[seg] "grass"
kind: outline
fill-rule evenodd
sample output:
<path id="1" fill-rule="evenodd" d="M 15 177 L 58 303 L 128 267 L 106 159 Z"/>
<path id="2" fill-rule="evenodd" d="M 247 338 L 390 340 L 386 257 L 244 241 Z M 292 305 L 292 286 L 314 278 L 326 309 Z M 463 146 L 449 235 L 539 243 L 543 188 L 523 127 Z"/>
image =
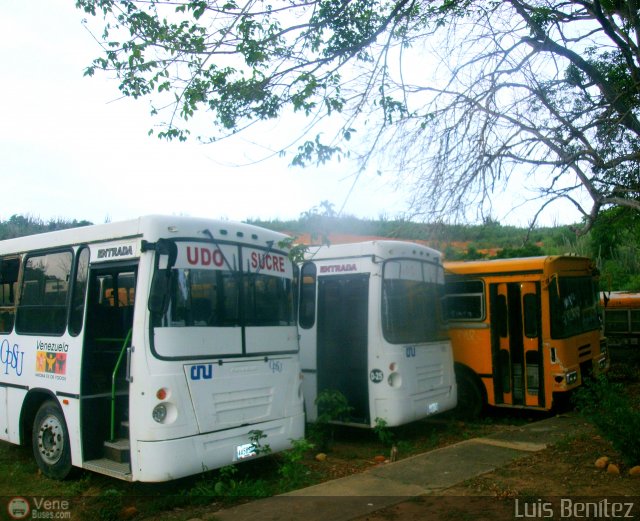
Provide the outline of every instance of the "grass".
<path id="1" fill-rule="evenodd" d="M 463 422 L 445 415 L 395 428 L 380 424 L 377 430 L 332 426 L 332 440 L 326 463 L 313 460 L 319 448 L 312 448 L 306 441 L 300 442 L 290 453 L 270 455 L 234 466 L 204 473 L 200 475 L 160 484 L 128 483 L 78 469 L 74 478 L 62 482 L 52 481 L 39 474 L 30 449 L 0 442 L 0 496 L 50 497 L 69 498 L 72 504 L 74 516 L 109 521 L 123 518 L 123 512 L 136 513 L 136 519 L 150 519 L 169 516 L 173 519 L 193 519 L 199 509 L 212 510 L 251 498 L 269 496 L 363 470 L 373 465 L 375 456 L 383 455 L 388 457 L 390 439 L 397 445 L 399 457 L 403 458 L 445 445 L 536 420 L 539 416 L 511 411 L 496 411 L 491 416 L 474 422 Z"/>

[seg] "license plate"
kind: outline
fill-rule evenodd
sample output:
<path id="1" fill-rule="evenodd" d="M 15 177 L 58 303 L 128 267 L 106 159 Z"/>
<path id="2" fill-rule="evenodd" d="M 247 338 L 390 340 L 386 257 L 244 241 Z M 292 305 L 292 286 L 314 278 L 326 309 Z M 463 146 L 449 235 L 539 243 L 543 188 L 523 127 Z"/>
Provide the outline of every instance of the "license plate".
<path id="1" fill-rule="evenodd" d="M 246 444 L 238 446 L 236 448 L 237 459 L 245 459 L 256 455 L 256 451 L 253 444 L 249 443 L 250 444 Z"/>

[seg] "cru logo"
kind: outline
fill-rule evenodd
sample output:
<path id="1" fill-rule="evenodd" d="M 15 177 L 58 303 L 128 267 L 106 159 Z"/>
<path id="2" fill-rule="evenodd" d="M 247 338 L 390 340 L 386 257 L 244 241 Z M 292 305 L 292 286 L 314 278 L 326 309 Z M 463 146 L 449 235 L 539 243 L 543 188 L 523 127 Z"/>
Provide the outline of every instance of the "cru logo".
<path id="1" fill-rule="evenodd" d="M 27 518 L 31 511 L 29 503 L 25 498 L 21 497 L 13 497 L 8 503 L 7 507 L 7 511 L 11 519 L 21 520 Z"/>
<path id="2" fill-rule="evenodd" d="M 205 365 L 196 365 L 192 366 L 190 372 L 191 376 L 191 380 L 212 379 L 213 375 L 213 364 L 207 364 Z"/>

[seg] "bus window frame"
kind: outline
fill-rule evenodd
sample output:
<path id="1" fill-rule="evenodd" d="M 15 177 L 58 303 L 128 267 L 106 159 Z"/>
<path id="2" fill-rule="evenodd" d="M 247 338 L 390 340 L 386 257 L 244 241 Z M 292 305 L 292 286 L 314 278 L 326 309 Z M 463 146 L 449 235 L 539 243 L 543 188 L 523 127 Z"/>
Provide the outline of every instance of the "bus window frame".
<path id="1" fill-rule="evenodd" d="M 436 342 L 441 340 L 447 334 L 444 332 L 443 297 L 445 291 L 444 276 L 444 269 L 441 263 L 428 260 L 405 257 L 395 257 L 383 260 L 381 283 L 380 312 L 380 323 L 382 327 L 383 337 L 385 341 L 392 345 L 417 344 Z M 385 302 L 388 302 L 386 282 L 395 280 L 403 281 L 414 281 L 426 286 L 428 292 L 435 288 L 434 302 L 430 307 L 435 313 L 432 326 L 428 332 L 428 338 L 412 339 L 398 338 L 399 333 L 396 328 L 390 328 L 390 314 L 388 308 L 385 312 Z M 418 263 L 420 270 L 420 280 L 402 277 L 387 278 L 387 268 L 395 263 L 400 263 L 400 269 L 404 262 Z M 426 274 L 434 274 L 433 280 L 427 280 Z"/>
<path id="2" fill-rule="evenodd" d="M 487 318 L 487 308 L 486 297 L 487 291 L 486 281 L 482 278 L 475 278 L 468 280 L 461 280 L 451 279 L 447 280 L 445 279 L 445 285 L 444 289 L 445 293 L 445 306 L 446 312 L 445 319 L 449 322 L 484 322 Z M 480 304 L 480 316 L 452 318 L 450 313 L 451 307 L 449 303 L 450 299 L 455 299 L 456 296 L 473 297 L 478 297 Z M 467 284 L 470 283 L 479 283 L 482 287 L 482 292 L 466 293 L 457 293 L 449 294 L 448 287 L 452 284 Z"/>
<path id="3" fill-rule="evenodd" d="M 50 336 L 59 337 L 63 336 L 67 333 L 68 327 L 69 313 L 71 290 L 70 284 L 72 275 L 74 270 L 75 256 L 75 251 L 71 248 L 55 248 L 52 249 L 32 251 L 28 253 L 22 258 L 21 269 L 19 279 L 19 297 L 16 306 L 16 312 L 14 330 L 18 335 L 33 336 Z M 61 253 L 70 253 L 70 261 L 69 270 L 67 273 L 67 286 L 64 307 L 64 322 L 63 326 L 59 332 L 28 331 L 22 330 L 19 326 L 19 322 L 21 310 L 26 310 L 23 303 L 24 295 L 24 287 L 27 264 L 31 258 L 42 257 L 50 255 L 60 254 Z M 28 305 L 33 308 L 37 307 L 46 308 L 52 306 L 38 305 L 36 306 Z M 29 324 L 34 320 L 28 320 Z M 63 304 L 56 307 L 63 307 Z"/>
<path id="4" fill-rule="evenodd" d="M 4 279 L 7 271 L 4 264 L 11 262 L 16 264 L 15 276 L 7 277 L 11 280 L 7 285 L 9 294 L 13 293 L 13 300 L 5 304 L 4 293 L 4 288 L 2 288 L 2 301 L 0 301 L 0 314 L 2 314 L 0 321 L 3 327 L 0 330 L 0 334 L 11 334 L 15 328 L 16 314 L 20 291 L 20 286 L 22 262 L 21 255 L 8 255 L 0 258 L 0 287 L 5 285 Z M 4 318 L 5 313 L 11 314 L 11 327 L 4 327 Z M 10 275 L 14 275 L 12 267 Z"/>
<path id="5" fill-rule="evenodd" d="M 202 240 L 192 237 L 181 237 L 169 239 L 160 239 L 166 243 L 192 242 L 212 245 L 218 249 L 221 245 L 234 247 L 237 251 L 238 259 L 237 266 L 225 262 L 225 268 L 221 272 L 230 274 L 232 278 L 236 279 L 239 296 L 239 308 L 237 324 L 226 326 L 200 326 L 215 329 L 227 328 L 232 329 L 239 328 L 243 330 L 256 327 L 272 327 L 276 328 L 287 327 L 297 328 L 297 321 L 296 310 L 293 304 L 296 300 L 295 271 L 286 251 L 261 246 L 234 240 Z M 289 281 L 291 286 L 292 310 L 290 326 L 283 325 L 261 326 L 257 324 L 247 324 L 244 310 L 247 288 L 250 279 L 256 276 L 275 276 L 262 272 L 256 272 L 244 269 L 243 264 L 245 260 L 242 256 L 243 249 L 253 249 L 266 252 L 271 252 L 285 256 L 292 267 L 292 277 L 282 277 Z M 149 339 L 150 351 L 156 359 L 166 361 L 193 361 L 211 359 L 241 359 L 257 355 L 247 352 L 245 342 L 245 331 L 241 334 L 243 346 L 241 354 L 231 353 L 211 353 L 183 356 L 161 354 L 155 346 L 155 327 L 189 327 L 187 326 L 159 326 L 156 322 L 156 313 L 149 308 L 149 300 L 153 295 L 156 299 L 160 296 L 150 291 L 146 298 L 146 305 L 149 312 Z M 162 257 L 166 258 L 167 251 L 163 249 L 159 253 L 156 246 L 154 255 L 152 281 L 160 274 L 158 270 L 170 271 L 177 268 L 173 265 L 175 261 L 173 249 L 171 251 L 166 269 L 159 266 Z M 299 352 L 299 347 L 294 350 L 258 353 L 261 356 L 295 354 Z M 171 299 L 168 295 L 164 304 L 169 307 Z M 166 288 L 170 292 L 170 283 Z M 168 280 L 172 279 L 170 274 Z"/>

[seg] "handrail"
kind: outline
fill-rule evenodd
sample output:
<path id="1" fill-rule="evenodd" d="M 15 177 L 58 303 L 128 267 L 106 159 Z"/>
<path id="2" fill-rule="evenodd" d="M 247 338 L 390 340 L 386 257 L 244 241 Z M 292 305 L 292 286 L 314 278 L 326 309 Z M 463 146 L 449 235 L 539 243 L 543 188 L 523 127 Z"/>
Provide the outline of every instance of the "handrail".
<path id="1" fill-rule="evenodd" d="M 132 329 L 129 330 L 125 339 L 112 374 L 111 404 L 110 434 L 110 440 L 111 442 L 115 441 L 115 407 L 116 385 L 116 375 L 118 371 L 128 344 L 131 338 L 132 334 Z"/>

